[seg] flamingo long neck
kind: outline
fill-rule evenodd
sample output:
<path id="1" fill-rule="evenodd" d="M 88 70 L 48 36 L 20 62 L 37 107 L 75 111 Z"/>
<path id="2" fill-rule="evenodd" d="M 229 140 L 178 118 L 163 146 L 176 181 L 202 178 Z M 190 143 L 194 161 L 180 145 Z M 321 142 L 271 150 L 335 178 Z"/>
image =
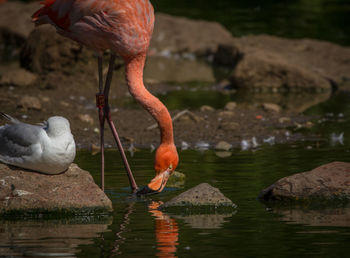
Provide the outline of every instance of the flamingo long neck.
<path id="1" fill-rule="evenodd" d="M 167 109 L 163 103 L 157 98 L 150 93 L 145 87 L 143 81 L 143 73 L 146 55 L 140 55 L 135 57 L 129 58 L 124 58 L 126 67 L 125 69 L 126 73 L 126 78 L 129 90 L 129 91 L 134 98 L 150 113 L 157 122 L 160 129 L 161 144 L 174 144 L 172 120 L 170 115 Z"/>

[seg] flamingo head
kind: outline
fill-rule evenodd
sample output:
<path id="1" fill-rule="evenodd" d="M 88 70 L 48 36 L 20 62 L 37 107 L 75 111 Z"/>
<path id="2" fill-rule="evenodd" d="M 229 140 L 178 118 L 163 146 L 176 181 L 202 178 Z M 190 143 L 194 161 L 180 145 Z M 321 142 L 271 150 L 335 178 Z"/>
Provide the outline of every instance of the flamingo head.
<path id="1" fill-rule="evenodd" d="M 161 192 L 164 188 L 169 178 L 176 168 L 179 160 L 178 155 L 175 144 L 161 144 L 156 152 L 155 159 L 155 163 L 154 167 L 156 172 L 156 177 L 146 186 L 137 192 L 138 195 L 150 194 L 157 193 Z"/>

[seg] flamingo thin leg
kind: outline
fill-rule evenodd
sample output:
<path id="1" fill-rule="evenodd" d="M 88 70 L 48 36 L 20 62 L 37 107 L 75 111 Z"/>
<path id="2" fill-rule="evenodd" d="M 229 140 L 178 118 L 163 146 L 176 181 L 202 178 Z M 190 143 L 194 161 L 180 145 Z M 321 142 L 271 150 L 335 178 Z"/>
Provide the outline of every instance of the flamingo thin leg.
<path id="1" fill-rule="evenodd" d="M 100 139 L 101 159 L 100 175 L 101 177 L 101 188 L 104 192 L 104 170 L 105 166 L 104 161 L 104 124 L 105 120 L 104 107 L 103 84 L 102 65 L 102 58 L 99 54 L 98 59 L 98 67 L 99 87 L 99 92 L 96 96 L 96 104 L 98 108 L 98 112 L 100 128 Z"/>
<path id="2" fill-rule="evenodd" d="M 132 173 L 122 146 L 119 136 L 117 132 L 114 124 L 111 118 L 111 114 L 109 105 L 108 101 L 110 86 L 114 69 L 115 55 L 112 54 L 110 59 L 108 72 L 105 84 L 104 93 L 105 102 L 104 111 L 104 116 L 108 123 L 111 129 L 114 138 L 116 142 L 125 168 L 128 176 L 129 182 L 133 192 L 135 192 L 138 188 L 135 180 Z"/>

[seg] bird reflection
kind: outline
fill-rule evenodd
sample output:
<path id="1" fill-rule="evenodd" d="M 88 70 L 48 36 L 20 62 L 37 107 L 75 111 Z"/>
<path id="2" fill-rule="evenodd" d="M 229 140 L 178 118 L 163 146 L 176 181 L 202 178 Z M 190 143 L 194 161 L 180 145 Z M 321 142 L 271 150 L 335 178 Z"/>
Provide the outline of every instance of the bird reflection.
<path id="1" fill-rule="evenodd" d="M 123 222 L 120 224 L 119 229 L 116 233 L 116 239 L 114 243 L 114 247 L 112 250 L 110 257 L 114 257 L 115 255 L 119 255 L 121 254 L 120 247 L 125 241 L 127 239 L 122 235 L 127 231 L 127 227 L 130 223 L 130 217 L 133 212 L 134 212 L 135 208 L 134 209 L 135 202 L 130 202 L 123 217 Z"/>
<path id="2" fill-rule="evenodd" d="M 148 206 L 149 211 L 155 218 L 155 229 L 157 245 L 157 257 L 177 257 L 175 254 L 177 249 L 179 232 L 177 224 L 175 219 L 171 218 L 157 208 L 163 203 L 159 202 L 152 201 Z"/>

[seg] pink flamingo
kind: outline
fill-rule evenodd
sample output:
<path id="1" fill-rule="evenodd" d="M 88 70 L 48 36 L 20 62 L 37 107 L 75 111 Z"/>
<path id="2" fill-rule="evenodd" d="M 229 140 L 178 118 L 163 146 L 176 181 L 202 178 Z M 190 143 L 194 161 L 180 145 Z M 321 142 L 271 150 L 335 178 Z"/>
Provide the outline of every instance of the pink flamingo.
<path id="1" fill-rule="evenodd" d="M 159 125 L 161 142 L 155 154 L 155 166 L 156 176 L 148 185 L 137 193 L 142 194 L 161 192 L 165 186 L 168 179 L 178 164 L 178 154 L 174 144 L 172 120 L 166 107 L 154 96 L 148 92 L 143 83 L 143 72 L 146 56 L 154 26 L 154 10 L 149 0 L 44 0 L 42 8 L 33 14 L 32 20 L 36 25 L 49 24 L 55 26 L 57 32 L 90 48 L 97 52 L 98 58 L 99 91 L 96 97 L 96 103 L 99 110 L 101 154 L 101 188 L 104 189 L 104 124 L 106 119 L 117 144 L 130 182 L 133 193 L 137 190 L 137 186 L 125 155 L 115 127 L 112 121 L 108 99 L 114 64 L 116 55 L 121 56 L 125 62 L 126 78 L 129 91 L 134 98 L 152 115 Z M 104 88 L 102 74 L 102 53 L 108 49 L 112 50 Z"/>

